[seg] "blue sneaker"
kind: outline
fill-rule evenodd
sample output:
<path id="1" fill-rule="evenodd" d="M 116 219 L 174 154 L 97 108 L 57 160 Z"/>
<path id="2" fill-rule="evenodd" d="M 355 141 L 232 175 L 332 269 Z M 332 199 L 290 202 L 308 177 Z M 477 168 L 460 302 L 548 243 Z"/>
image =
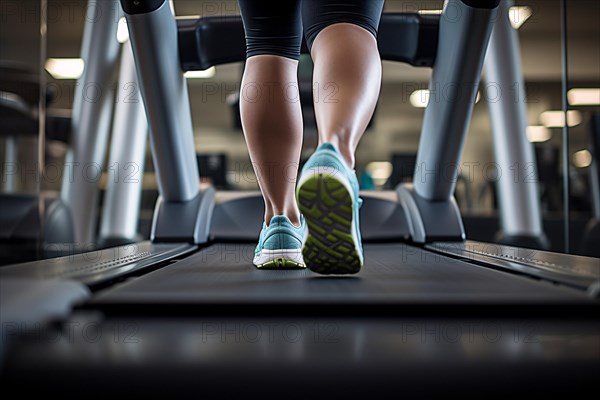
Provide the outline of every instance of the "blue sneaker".
<path id="1" fill-rule="evenodd" d="M 304 219 L 301 215 L 301 223 L 300 227 L 295 227 L 286 216 L 273 216 L 268 227 L 263 223 L 259 238 L 259 242 L 255 250 L 255 254 L 253 262 L 256 267 L 262 269 L 295 269 L 306 268 L 302 256 L 302 245 L 306 231 L 306 224 Z"/>
<path id="2" fill-rule="evenodd" d="M 359 195 L 359 187 L 355 171 L 349 168 L 336 148 L 330 143 L 323 143 L 308 160 L 302 170 L 298 184 L 297 193 L 298 205 L 307 222 L 308 234 L 303 246 L 303 256 L 308 268 L 315 272 L 323 274 L 353 274 L 359 271 L 364 262 L 359 223 L 359 209 L 363 203 Z"/>

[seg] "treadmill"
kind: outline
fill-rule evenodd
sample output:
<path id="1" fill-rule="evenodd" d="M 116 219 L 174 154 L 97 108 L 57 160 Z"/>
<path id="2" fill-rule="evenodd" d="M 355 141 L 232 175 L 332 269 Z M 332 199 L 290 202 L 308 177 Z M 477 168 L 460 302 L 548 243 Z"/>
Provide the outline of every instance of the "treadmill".
<path id="1" fill-rule="evenodd" d="M 151 132 L 151 142 L 160 191 L 153 222 L 151 241 L 60 258 L 0 268 L 0 299 L 3 333 L 0 345 L 0 371 L 3 390 L 24 393 L 42 388 L 46 394 L 64 394 L 82 390 L 95 395 L 131 394 L 290 397 L 393 394 L 436 395 L 460 394 L 517 395 L 548 393 L 571 396 L 579 391 L 595 389 L 600 365 L 600 260 L 466 240 L 460 214 L 452 195 L 455 181 L 440 166 L 458 164 L 474 101 L 486 47 L 497 15 L 499 1 L 448 0 L 441 15 L 401 13 L 383 14 L 378 41 L 382 58 L 434 69 L 430 88 L 463 88 L 428 104 L 417 158 L 414 185 L 402 185 L 392 192 L 362 192 L 361 224 L 366 264 L 357 276 L 319 276 L 307 270 L 259 271 L 252 266 L 252 255 L 262 216 L 262 200 L 257 192 L 217 192 L 211 188 L 199 189 L 184 71 L 245 60 L 244 30 L 240 17 L 174 18 L 168 2 L 122 0 Z"/>

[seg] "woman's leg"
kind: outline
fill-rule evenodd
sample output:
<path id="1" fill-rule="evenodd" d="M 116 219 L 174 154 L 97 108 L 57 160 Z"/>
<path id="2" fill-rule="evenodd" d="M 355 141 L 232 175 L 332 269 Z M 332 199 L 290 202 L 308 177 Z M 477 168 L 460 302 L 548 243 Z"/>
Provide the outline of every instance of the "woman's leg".
<path id="1" fill-rule="evenodd" d="M 360 140 L 372 116 L 378 99 L 381 83 L 382 66 L 375 36 L 378 28 L 383 6 L 383 0 L 348 0 L 342 1 L 304 0 L 303 15 L 307 40 L 314 63 L 314 72 L 313 79 L 315 90 L 314 106 L 319 134 L 319 143 L 330 142 L 337 147 L 350 168 L 354 168 L 355 159 L 354 154 Z"/>
<path id="2" fill-rule="evenodd" d="M 307 221 L 308 231 L 302 250 L 303 258 L 307 267 L 317 273 L 330 274 L 351 274 L 359 272 L 364 262 L 360 230 L 359 210 L 362 203 L 359 194 L 359 187 L 354 168 L 354 152 L 372 116 L 378 98 L 381 82 L 381 62 L 375 38 L 383 6 L 383 1 L 335 0 L 303 0 L 303 19 L 306 39 L 314 61 L 314 102 L 320 145 L 304 166 L 297 193 L 300 207 Z"/>
<path id="3" fill-rule="evenodd" d="M 303 124 L 298 89 L 297 70 L 302 38 L 301 1 L 289 1 L 239 0 L 247 39 L 247 59 L 240 92 L 240 110 L 243 129 L 251 158 L 265 202 L 265 221 L 268 225 L 273 215 L 286 215 L 295 226 L 300 225 L 300 217 L 295 198 L 295 187 L 303 135 Z"/>

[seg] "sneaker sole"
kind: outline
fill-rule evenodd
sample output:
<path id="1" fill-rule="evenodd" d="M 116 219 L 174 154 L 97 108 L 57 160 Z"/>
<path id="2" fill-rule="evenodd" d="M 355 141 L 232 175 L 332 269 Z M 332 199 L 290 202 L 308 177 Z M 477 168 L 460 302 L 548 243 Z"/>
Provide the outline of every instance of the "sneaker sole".
<path id="1" fill-rule="evenodd" d="M 318 172 L 313 173 L 307 172 L 311 175 L 305 180 L 300 183 L 297 193 L 299 207 L 306 220 L 309 232 L 302 251 L 306 267 L 319 274 L 354 274 L 360 271 L 362 264 L 352 232 L 353 201 L 352 196 L 345 185 L 331 174 Z"/>
<path id="2" fill-rule="evenodd" d="M 287 269 L 305 269 L 306 267 L 302 260 L 300 252 L 297 250 L 287 250 L 263 250 L 260 257 L 255 257 L 253 263 L 257 269 L 270 269 L 274 270 Z"/>
<path id="3" fill-rule="evenodd" d="M 262 264 L 255 265 L 256 269 L 269 270 L 302 269 L 306 269 L 306 266 L 302 264 L 289 260 L 281 258 L 278 258 Z"/>

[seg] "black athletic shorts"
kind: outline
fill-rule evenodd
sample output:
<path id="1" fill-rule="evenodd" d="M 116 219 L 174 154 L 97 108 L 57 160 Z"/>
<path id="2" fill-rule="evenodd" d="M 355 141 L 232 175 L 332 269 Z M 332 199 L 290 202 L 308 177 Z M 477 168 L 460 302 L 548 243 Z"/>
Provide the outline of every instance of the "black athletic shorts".
<path id="1" fill-rule="evenodd" d="M 303 34 L 305 35 L 306 43 L 310 50 L 315 39 L 320 31 L 330 25 L 338 23 L 351 23 L 366 29 L 376 37 L 385 0 L 243 0 L 238 0 L 240 7 L 245 30 L 247 47 L 247 57 L 258 55 L 276 55 L 298 60 L 300 55 Z"/>

